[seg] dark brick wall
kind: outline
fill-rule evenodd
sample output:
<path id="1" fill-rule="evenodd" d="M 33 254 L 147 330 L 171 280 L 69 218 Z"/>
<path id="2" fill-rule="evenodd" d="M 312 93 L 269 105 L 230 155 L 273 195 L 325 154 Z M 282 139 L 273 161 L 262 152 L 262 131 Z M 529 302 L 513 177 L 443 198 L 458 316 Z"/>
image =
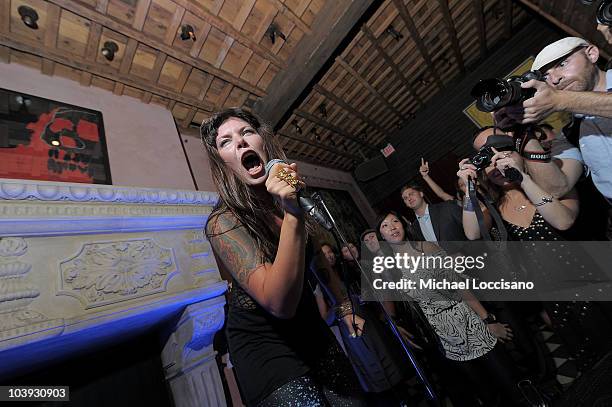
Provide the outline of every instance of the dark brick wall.
<path id="1" fill-rule="evenodd" d="M 494 50 L 490 56 L 476 66 L 467 69 L 467 75 L 454 85 L 450 85 L 433 98 L 417 113 L 417 117 L 389 138 L 397 151 L 387 159 L 389 172 L 371 181 L 358 184 L 374 207 L 382 207 L 395 194 L 399 200 L 398 189 L 417 175 L 421 156 L 433 163 L 451 155 L 463 157 L 471 152 L 470 139 L 476 127 L 461 111 L 473 100 L 470 96 L 470 90 L 479 79 L 504 76 L 530 56 L 535 56 L 540 49 L 564 35 L 539 20 L 532 20 L 513 36 L 511 40 Z"/>

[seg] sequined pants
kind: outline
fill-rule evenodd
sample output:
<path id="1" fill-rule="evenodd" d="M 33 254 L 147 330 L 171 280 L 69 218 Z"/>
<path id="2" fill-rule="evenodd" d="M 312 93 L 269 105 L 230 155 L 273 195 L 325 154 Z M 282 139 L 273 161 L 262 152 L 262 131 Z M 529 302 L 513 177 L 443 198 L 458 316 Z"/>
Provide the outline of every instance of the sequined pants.
<path id="1" fill-rule="evenodd" d="M 367 405 L 363 397 L 362 391 L 348 360 L 337 344 L 333 343 L 328 349 L 327 353 L 310 373 L 292 380 L 277 389 L 259 403 L 257 407 L 362 407 Z"/>

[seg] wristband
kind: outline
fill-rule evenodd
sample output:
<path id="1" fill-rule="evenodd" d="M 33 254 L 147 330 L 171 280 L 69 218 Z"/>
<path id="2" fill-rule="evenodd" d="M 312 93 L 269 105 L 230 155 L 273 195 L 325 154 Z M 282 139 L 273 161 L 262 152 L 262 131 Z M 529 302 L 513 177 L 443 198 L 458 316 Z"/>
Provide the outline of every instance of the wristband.
<path id="1" fill-rule="evenodd" d="M 463 209 L 468 212 L 473 212 L 475 211 L 473 202 L 472 201 L 467 194 L 464 198 L 463 203 Z"/>
<path id="2" fill-rule="evenodd" d="M 531 161 L 546 162 L 550 162 L 551 160 L 551 151 L 539 152 L 524 151 L 522 155 L 527 160 Z"/>
<path id="3" fill-rule="evenodd" d="M 334 307 L 335 315 L 337 320 L 342 320 L 344 317 L 353 313 L 352 305 L 350 301 L 345 301 L 339 305 Z"/>
<path id="4" fill-rule="evenodd" d="M 545 196 L 541 198 L 541 202 L 535 204 L 533 205 L 537 207 L 542 206 L 546 204 L 551 203 L 553 202 L 553 198 L 552 196 L 548 197 Z"/>
<path id="5" fill-rule="evenodd" d="M 486 317 L 487 318 L 482 319 L 482 321 L 486 324 L 492 324 L 497 322 L 496 316 L 493 314 L 492 313 L 488 313 Z"/>

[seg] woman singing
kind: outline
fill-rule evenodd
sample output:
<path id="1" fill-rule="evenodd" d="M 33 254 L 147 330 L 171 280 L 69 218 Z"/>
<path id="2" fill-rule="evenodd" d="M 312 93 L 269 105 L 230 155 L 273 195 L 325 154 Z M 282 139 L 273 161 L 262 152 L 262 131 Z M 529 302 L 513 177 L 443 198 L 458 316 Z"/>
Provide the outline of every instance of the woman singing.
<path id="1" fill-rule="evenodd" d="M 322 406 L 363 406 L 358 383 L 348 361 L 341 351 L 319 313 L 307 277 L 307 270 L 313 259 L 318 271 L 330 268 L 324 259 L 314 254 L 311 236 L 313 225 L 305 218 L 297 200 L 297 190 L 304 185 L 298 175 L 296 165 L 277 162 L 266 175 L 265 164 L 272 159 L 286 159 L 283 150 L 274 139 L 271 129 L 250 113 L 239 109 L 229 109 L 216 114 L 201 125 L 201 136 L 210 161 L 212 176 L 221 198 L 208 219 L 206 231 L 222 275 L 231 277 L 227 333 L 229 348 L 243 398 L 248 406 L 283 406 L 287 405 Z M 327 273 L 334 296 L 337 317 L 355 337 L 360 335 L 365 321 L 354 315 L 333 273 Z"/>

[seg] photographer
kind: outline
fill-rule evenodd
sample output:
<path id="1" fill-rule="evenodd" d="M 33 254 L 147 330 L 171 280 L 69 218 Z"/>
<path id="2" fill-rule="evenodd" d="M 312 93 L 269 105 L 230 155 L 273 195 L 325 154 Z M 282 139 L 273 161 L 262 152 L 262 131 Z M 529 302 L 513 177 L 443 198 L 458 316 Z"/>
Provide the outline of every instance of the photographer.
<path id="1" fill-rule="evenodd" d="M 610 158 L 612 151 L 612 96 L 607 93 L 612 87 L 612 71 L 604 72 L 595 65 L 599 57 L 599 48 L 578 37 L 568 37 L 548 45 L 536 56 L 532 69 L 542 71 L 546 82 L 532 80 L 522 84 L 522 88 L 535 88 L 535 95 L 523 102 L 524 113 L 520 116 L 513 116 L 516 121 L 524 124 L 537 122 L 554 111 L 566 111 L 582 115 L 576 117 L 574 131 L 568 132 L 568 142 L 579 145 L 582 161 L 590 169 L 593 181 L 597 188 L 608 200 L 612 199 L 612 172 L 610 166 Z M 500 113 L 509 117 L 513 114 L 508 110 Z M 542 179 L 541 185 L 545 187 L 546 179 Z"/>
<path id="2" fill-rule="evenodd" d="M 511 136 L 498 133 L 493 129 L 486 129 L 477 134 L 476 140 L 492 150 L 489 163 L 485 159 L 479 169 L 467 159 L 461 161 L 457 175 L 467 181 L 477 179 L 489 192 L 508 232 L 508 240 L 536 242 L 541 241 L 565 241 L 560 231 L 565 230 L 573 224 L 578 213 L 579 204 L 574 190 L 559 200 L 550 196 L 539 187 L 524 170 L 523 159 L 512 148 L 512 144 L 503 139 Z M 544 320 L 550 320 L 554 330 L 566 346 L 580 371 L 587 371 L 598 358 L 610 349 L 609 339 L 612 329 L 609 308 L 605 302 L 555 301 L 542 302 Z M 597 279 L 597 265 L 580 247 L 568 245 L 562 253 L 541 245 L 522 245 L 523 254 L 517 257 L 522 269 L 528 272 L 531 277 L 546 282 L 546 286 L 550 288 L 558 281 L 588 282 Z M 467 198 L 464 205 L 463 225 L 468 239 L 480 238 L 480 231 L 473 204 Z M 568 277 L 559 274 L 569 265 L 572 271 Z"/>
<path id="3" fill-rule="evenodd" d="M 557 230 L 567 230 L 573 223 L 578 213 L 578 201 L 575 193 L 571 192 L 559 200 L 544 190 L 526 173 L 523 159 L 516 151 L 498 151 L 502 144 L 512 146 L 511 136 L 504 133 L 499 129 L 493 127 L 484 129 L 475 136 L 474 145 L 482 145 L 491 147 L 494 153 L 488 165 L 477 174 L 477 168 L 466 159 L 462 160 L 459 165 L 458 177 L 462 178 L 467 186 L 468 177 L 479 180 L 481 185 L 489 191 L 503 219 L 508 227 L 508 232 L 514 240 L 523 240 L 523 235 L 533 229 L 533 224 L 541 224 L 547 228 L 546 233 L 557 240 Z M 474 208 L 475 203 L 470 200 L 466 188 L 466 195 L 463 208 L 463 224 L 465 235 L 471 240 L 480 239 L 480 231 Z M 513 168 L 520 176 L 520 180 L 515 182 L 510 181 L 506 176 L 506 172 Z M 485 216 L 485 221 L 490 224 L 489 216 Z M 508 142 L 503 143 L 506 137 Z M 492 136 L 496 138 L 490 140 Z"/>
<path id="4" fill-rule="evenodd" d="M 544 75 L 545 82 L 539 81 L 530 81 L 523 84 L 523 88 L 536 88 L 536 95 L 523 103 L 524 113 L 521 123 L 535 123 L 554 112 L 561 111 L 612 118 L 612 99 L 606 94 L 608 90 L 607 72 L 602 71 L 597 67 L 596 63 L 599 58 L 599 49 L 582 38 L 574 37 L 568 37 L 557 41 L 545 47 L 535 58 L 532 69 L 541 71 Z"/>

